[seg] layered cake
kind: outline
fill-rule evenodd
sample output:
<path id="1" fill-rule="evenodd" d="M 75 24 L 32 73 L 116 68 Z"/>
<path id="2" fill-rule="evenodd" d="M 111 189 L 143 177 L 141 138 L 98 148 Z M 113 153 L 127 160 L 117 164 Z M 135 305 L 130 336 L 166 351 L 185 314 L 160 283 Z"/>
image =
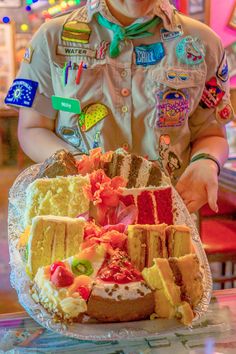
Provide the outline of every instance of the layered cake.
<path id="1" fill-rule="evenodd" d="M 88 301 L 88 315 L 91 317 L 103 322 L 118 322 L 138 320 L 144 319 L 150 316 L 154 310 L 154 298 L 153 291 L 148 287 L 139 271 L 132 265 L 126 253 L 122 251 L 118 250 L 112 256 L 101 269 Z"/>
<path id="2" fill-rule="evenodd" d="M 84 194 L 83 187 L 89 184 L 89 178 L 85 176 L 76 175 L 78 176 L 73 176 L 50 178 L 37 179 L 29 185 L 26 191 L 26 200 L 25 221 L 24 219 L 25 227 L 31 225 L 33 217 L 40 215 L 47 215 L 64 216 L 75 217 L 89 210 L 89 201 Z"/>
<path id="3" fill-rule="evenodd" d="M 170 181 L 168 177 L 161 171 L 160 167 L 157 162 L 152 162 L 140 156 L 131 153 L 131 154 L 122 149 L 118 149 L 113 153 L 111 161 L 105 164 L 104 168 L 105 172 L 108 177 L 112 178 L 116 176 L 120 176 L 124 177 L 127 181 L 127 188 L 139 187 L 156 186 L 160 186 L 165 184 L 170 185 Z"/>
<path id="4" fill-rule="evenodd" d="M 155 290 L 155 312 L 157 317 L 166 318 L 177 318 L 185 324 L 191 323 L 194 317 L 193 309 L 200 301 L 203 295 L 202 277 L 197 256 L 193 254 L 191 254 L 178 258 L 171 258 L 167 259 L 163 258 L 158 258 L 154 259 L 154 265 L 151 267 L 143 269 L 142 274 L 145 280 L 151 289 Z"/>
<path id="5" fill-rule="evenodd" d="M 166 229 L 166 236 L 167 242 L 166 242 L 168 254 L 168 257 L 179 257 L 183 256 L 192 252 L 192 245 L 191 241 L 190 228 L 185 225 L 169 225 Z"/>
<path id="6" fill-rule="evenodd" d="M 78 171 L 75 158 L 74 157 L 71 153 L 63 149 L 58 151 L 50 157 L 44 161 L 45 162 L 41 164 L 40 169 L 37 175 L 36 174 L 36 178 L 41 178 L 46 177 L 53 178 L 59 176 L 63 176 L 74 175 L 78 174 Z"/>
<path id="7" fill-rule="evenodd" d="M 32 219 L 32 224 L 30 228 L 29 237 L 27 245 L 28 254 L 27 267 L 27 271 L 33 278 L 39 268 L 50 264 L 57 260 L 63 260 L 73 255 L 79 251 L 80 246 L 83 241 L 85 222 L 82 218 L 75 218 L 55 216 L 37 216 Z"/>
<path id="8" fill-rule="evenodd" d="M 62 319 L 72 321 L 81 321 L 81 314 L 87 312 L 87 301 L 90 295 L 94 280 L 98 272 L 104 261 L 106 253 L 105 248 L 101 245 L 94 245 L 80 252 L 74 256 L 62 261 L 55 262 L 48 266 L 39 268 L 33 281 L 32 296 L 35 301 L 42 304 L 54 317 L 56 319 Z"/>
<path id="9" fill-rule="evenodd" d="M 173 208 L 172 191 L 172 187 L 161 187 L 159 188 L 130 188 L 132 189 L 124 188 L 122 190 L 122 195 L 119 199 L 127 206 L 132 205 L 136 205 L 138 211 L 135 223 L 140 224 L 158 224 L 165 223 L 169 225 L 173 224 L 174 216 Z"/>

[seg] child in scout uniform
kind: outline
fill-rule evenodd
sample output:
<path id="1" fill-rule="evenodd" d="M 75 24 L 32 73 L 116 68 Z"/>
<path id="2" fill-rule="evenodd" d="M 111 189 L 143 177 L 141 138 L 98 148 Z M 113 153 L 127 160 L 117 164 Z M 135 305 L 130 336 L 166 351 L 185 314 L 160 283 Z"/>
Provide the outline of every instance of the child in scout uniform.
<path id="1" fill-rule="evenodd" d="M 145 156 L 152 160 L 159 160 L 164 170 L 171 176 L 172 180 L 191 213 L 207 202 L 213 210 L 217 212 L 217 176 L 228 155 L 228 146 L 225 135 L 224 125 L 233 119 L 234 115 L 229 96 L 229 84 L 227 60 L 220 40 L 210 28 L 177 12 L 168 0 L 88 0 L 86 5 L 69 14 L 51 20 L 45 23 L 34 36 L 26 51 L 20 70 L 5 100 L 6 104 L 20 108 L 19 121 L 19 140 L 24 151 L 36 162 L 40 162 L 59 149 L 64 148 L 86 154 L 90 149 L 100 146 L 106 151 L 124 147 L 129 151 Z"/>

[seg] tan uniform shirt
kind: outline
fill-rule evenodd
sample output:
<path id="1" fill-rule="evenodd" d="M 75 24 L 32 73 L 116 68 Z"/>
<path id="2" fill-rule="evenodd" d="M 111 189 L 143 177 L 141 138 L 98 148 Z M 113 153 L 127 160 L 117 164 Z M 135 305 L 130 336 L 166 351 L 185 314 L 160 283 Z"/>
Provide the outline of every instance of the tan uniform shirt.
<path id="1" fill-rule="evenodd" d="M 17 79 L 10 90 L 5 102 L 11 105 L 30 107 L 47 117 L 56 121 L 56 134 L 81 152 L 88 153 L 89 149 L 100 146 L 106 151 L 124 147 L 130 151 L 145 156 L 152 160 L 159 159 L 166 171 L 175 179 L 179 177 L 189 163 L 190 145 L 207 127 L 221 126 L 233 118 L 233 113 L 229 98 L 229 89 L 227 63 L 221 41 L 209 27 L 176 12 L 166 0 L 158 2 L 154 13 L 161 17 L 162 21 L 149 31 L 154 33 L 150 37 L 131 40 L 126 39 L 120 43 L 121 54 L 115 58 L 109 57 L 109 47 L 114 35 L 112 31 L 98 24 L 96 13 L 100 13 L 111 22 L 119 24 L 111 15 L 104 0 L 89 0 L 87 5 L 71 13 L 46 22 L 35 35 L 26 51 Z M 73 106 L 71 99 L 80 100 L 81 114 L 76 107 L 73 112 L 66 111 L 68 107 Z M 20 92 L 23 84 L 25 91 L 28 98 L 24 101 Z M 59 101 L 59 108 L 52 105 L 52 95 Z M 139 19 L 137 23 L 144 23 L 152 18 L 153 16 Z"/>

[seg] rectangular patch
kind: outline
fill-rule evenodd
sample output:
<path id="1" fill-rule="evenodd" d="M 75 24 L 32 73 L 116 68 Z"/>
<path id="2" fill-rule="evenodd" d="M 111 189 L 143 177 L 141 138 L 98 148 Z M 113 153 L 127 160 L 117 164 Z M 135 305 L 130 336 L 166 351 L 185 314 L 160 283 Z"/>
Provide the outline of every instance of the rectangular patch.
<path id="1" fill-rule="evenodd" d="M 164 58 L 165 54 L 164 45 L 160 42 L 148 45 L 143 45 L 135 47 L 136 60 L 136 64 L 139 65 L 146 66 L 150 65 L 154 65 L 156 64 Z"/>
<path id="2" fill-rule="evenodd" d="M 177 31 L 175 31 L 171 32 L 165 29 L 166 28 L 161 28 L 160 33 L 161 31 L 161 37 L 163 41 L 166 41 L 174 39 L 179 37 L 184 34 L 183 33 L 182 26 L 180 25 L 178 26 L 179 30 Z"/>
<path id="3" fill-rule="evenodd" d="M 70 98 L 61 97 L 57 96 L 53 96 L 51 97 L 52 101 L 52 105 L 55 110 L 62 111 L 70 112 L 78 114 L 82 113 L 81 112 L 81 110 L 80 101 L 76 99 Z"/>
<path id="4" fill-rule="evenodd" d="M 38 82 L 32 81 L 33 80 L 21 79 L 15 79 L 12 86 L 11 86 L 5 99 L 5 104 L 16 105 L 14 106 L 32 107 L 33 102 L 35 97 L 38 86 Z"/>
<path id="5" fill-rule="evenodd" d="M 96 56 L 96 50 L 95 50 L 88 48 L 78 47 L 66 46 L 58 45 L 57 48 L 57 53 L 58 55 L 69 56 L 84 56 L 92 58 L 95 58 Z"/>

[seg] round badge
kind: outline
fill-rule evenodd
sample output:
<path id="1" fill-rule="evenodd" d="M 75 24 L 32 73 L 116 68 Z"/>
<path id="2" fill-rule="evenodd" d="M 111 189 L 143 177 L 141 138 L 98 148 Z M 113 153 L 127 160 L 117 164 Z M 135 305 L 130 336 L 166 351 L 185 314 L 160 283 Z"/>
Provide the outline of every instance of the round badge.
<path id="1" fill-rule="evenodd" d="M 205 53 L 205 51 L 203 45 L 198 39 L 194 39 L 193 37 L 189 36 L 188 36 L 184 38 L 177 44 L 176 49 L 176 55 L 179 61 L 186 64 L 190 65 L 194 65 L 199 64 L 204 61 Z"/>
<path id="2" fill-rule="evenodd" d="M 219 123 L 224 124 L 228 123 L 229 121 L 233 120 L 234 116 L 234 112 L 232 107 L 231 104 L 221 104 L 216 110 L 216 119 Z"/>

